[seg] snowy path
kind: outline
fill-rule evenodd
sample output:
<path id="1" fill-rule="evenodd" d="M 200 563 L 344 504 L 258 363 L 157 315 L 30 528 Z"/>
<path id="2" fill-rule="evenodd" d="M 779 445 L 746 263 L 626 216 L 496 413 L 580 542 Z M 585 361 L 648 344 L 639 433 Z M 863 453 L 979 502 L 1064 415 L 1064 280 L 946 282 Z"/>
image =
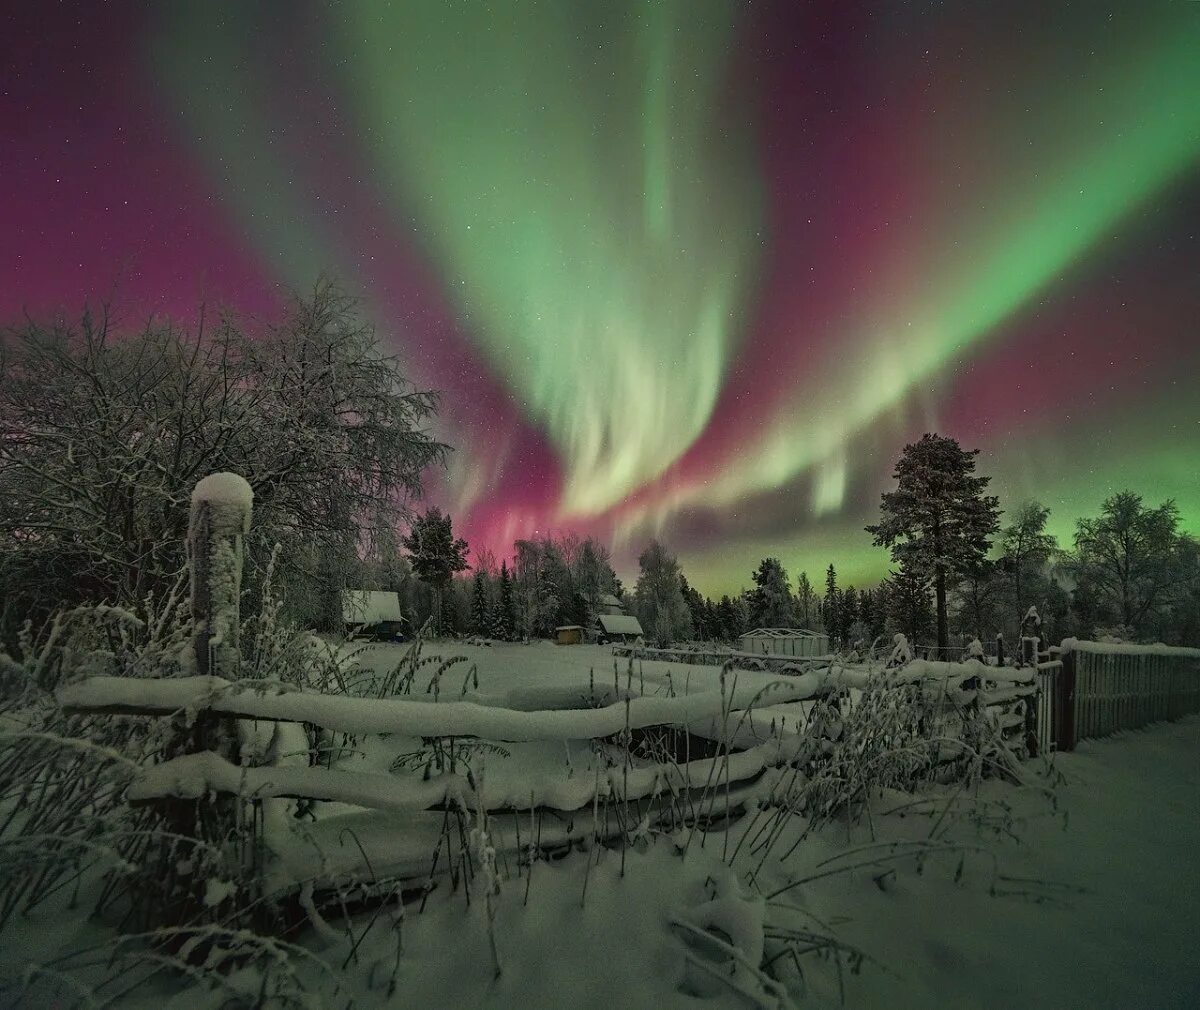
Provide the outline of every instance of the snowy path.
<path id="1" fill-rule="evenodd" d="M 904 976 L 896 980 L 869 968 L 847 985 L 848 1007 L 1090 1007 L 1153 1008 L 1200 1007 L 1200 720 L 1194 718 L 1081 745 L 1077 752 L 1059 756 L 1058 769 L 1067 777 L 1059 796 L 1069 815 L 1065 831 L 1061 819 L 1033 822 L 1020 831 L 1024 844 L 1004 855 L 1003 873 L 1080 885 L 1087 893 L 1067 896 L 1068 907 L 988 896 L 985 885 L 956 887 L 946 874 L 928 868 L 921 879 L 909 871 L 885 894 L 867 879 L 838 878 L 821 896 L 825 910 L 853 916 L 837 935 L 862 947 Z"/>

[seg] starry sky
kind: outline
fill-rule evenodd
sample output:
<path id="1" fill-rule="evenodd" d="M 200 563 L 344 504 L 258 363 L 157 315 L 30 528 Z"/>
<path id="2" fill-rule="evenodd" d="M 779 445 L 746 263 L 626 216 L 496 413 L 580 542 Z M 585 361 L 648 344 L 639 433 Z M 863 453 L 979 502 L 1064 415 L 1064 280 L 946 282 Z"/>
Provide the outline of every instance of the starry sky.
<path id="1" fill-rule="evenodd" d="M 457 448 L 448 473 L 432 476 L 429 490 L 472 544 L 507 554 L 514 537 L 574 529 L 612 544 L 622 572 L 652 535 L 677 552 L 691 581 L 709 594 L 739 590 L 763 555 L 818 579 L 829 561 L 860 586 L 885 574 L 887 558 L 865 535 L 902 445 L 933 429 L 976 449 L 1004 505 L 1041 499 L 1060 538 L 1115 490 L 1177 500 L 1187 529 L 1200 529 L 1200 3 L 901 3 L 693 0 L 284 4 L 26 4 L 0 15 L 0 221 L 0 320 L 68 313 L 107 299 L 131 323 L 157 313 L 189 321 L 204 301 L 270 319 L 284 290 L 306 288 L 323 272 L 353 291 L 415 383 L 444 392 L 439 433 Z"/>

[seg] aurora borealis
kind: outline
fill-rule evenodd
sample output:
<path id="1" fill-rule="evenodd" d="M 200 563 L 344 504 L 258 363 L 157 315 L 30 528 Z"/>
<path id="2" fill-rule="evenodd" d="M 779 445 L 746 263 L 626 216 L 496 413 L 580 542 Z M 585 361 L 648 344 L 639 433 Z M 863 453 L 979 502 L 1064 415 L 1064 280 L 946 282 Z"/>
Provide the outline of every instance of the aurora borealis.
<path id="1" fill-rule="evenodd" d="M 315 5 L 218 3 L 36 9 L 11 14 L 0 37 L 5 67 L 0 316 L 45 313 L 110 299 L 127 318 L 160 311 L 189 320 L 204 299 L 269 316 L 281 287 L 305 288 L 324 270 L 361 295 L 382 336 L 419 384 L 444 391 L 442 433 L 457 449 L 449 474 L 430 490 L 469 541 L 506 553 L 513 537 L 568 528 L 601 535 L 626 558 L 654 534 L 679 553 L 688 578 L 708 593 L 739 589 L 764 554 L 815 577 L 830 560 L 860 585 L 883 574 L 886 558 L 865 533 L 902 444 L 934 429 L 976 448 L 1003 504 L 1042 499 L 1058 536 L 1126 485 L 1153 500 L 1176 498 L 1187 529 L 1200 533 L 1200 4 L 1159 2 L 1114 5 L 684 2 L 459 2 Z"/>

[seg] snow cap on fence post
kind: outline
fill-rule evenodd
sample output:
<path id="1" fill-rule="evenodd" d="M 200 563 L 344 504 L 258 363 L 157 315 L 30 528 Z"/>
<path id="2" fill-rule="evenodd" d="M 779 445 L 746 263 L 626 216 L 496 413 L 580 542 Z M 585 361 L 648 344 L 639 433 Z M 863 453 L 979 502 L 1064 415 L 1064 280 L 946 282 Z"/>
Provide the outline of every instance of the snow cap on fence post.
<path id="1" fill-rule="evenodd" d="M 194 623 L 193 644 L 196 672 L 202 675 L 213 674 L 229 678 L 236 677 L 240 623 L 239 605 L 243 557 L 243 539 L 249 530 L 254 493 L 247 481 L 237 474 L 225 472 L 210 475 L 198 481 L 192 493 L 189 523 L 189 555 L 192 565 L 192 614 Z"/>

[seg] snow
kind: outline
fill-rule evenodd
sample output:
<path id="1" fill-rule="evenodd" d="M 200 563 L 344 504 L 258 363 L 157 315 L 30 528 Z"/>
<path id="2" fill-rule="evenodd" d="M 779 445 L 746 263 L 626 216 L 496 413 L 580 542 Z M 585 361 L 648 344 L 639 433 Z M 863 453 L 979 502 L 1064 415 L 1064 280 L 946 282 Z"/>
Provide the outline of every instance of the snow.
<path id="1" fill-rule="evenodd" d="M 398 594 L 393 592 L 366 590 L 345 590 L 342 595 L 342 608 L 343 620 L 348 623 L 356 623 L 369 626 L 385 622 L 400 622 L 404 620 L 401 611 Z"/>
<path id="2" fill-rule="evenodd" d="M 274 694 L 245 689 L 218 677 L 196 677 L 165 681 L 96 677 L 59 690 L 59 703 L 69 710 L 111 710 L 168 713 L 181 710 L 311 723 L 327 729 L 356 734 L 400 734 L 424 737 L 473 737 L 498 741 L 575 740 L 610 736 L 628 727 L 635 729 L 659 725 L 708 725 L 725 710 L 725 699 L 715 690 L 675 697 L 642 697 L 596 709 L 521 711 L 461 701 L 435 703 L 414 698 L 371 699 L 324 695 L 300 691 Z M 839 668 L 773 682 L 771 703 L 810 699 L 826 686 L 841 684 L 863 686 L 867 675 Z M 750 702 L 750 691 L 742 690 L 737 698 Z"/>
<path id="3" fill-rule="evenodd" d="M 480 665 L 480 686 L 454 702 L 432 702 L 419 678 L 411 699 L 334 699 L 336 706 L 280 685 L 236 685 L 215 677 L 160 681 L 89 681 L 63 689 L 63 703 L 195 712 L 212 705 L 288 710 L 285 719 L 320 715 L 336 727 L 364 725 L 364 711 L 380 713 L 373 734 L 330 769 L 309 767 L 306 732 L 298 722 L 241 721 L 242 754 L 267 766 L 240 769 L 214 755 L 191 755 L 142 771 L 128 795 L 195 795 L 224 787 L 265 797 L 275 857 L 267 862 L 266 889 L 300 890 L 314 928 L 298 938 L 339 966 L 347 951 L 342 917 L 328 890 L 349 876 L 425 880 L 447 814 L 427 806 L 451 800 L 461 811 L 476 847 L 491 854 L 485 889 L 494 899 L 494 921 L 441 878 L 423 913 L 358 916 L 351 927 L 364 941 L 337 980 L 359 1006 L 383 1005 L 394 969 L 398 987 L 393 1003 L 416 1006 L 746 1007 L 780 1005 L 757 966 L 777 952 L 783 926 L 832 935 L 874 957 L 856 974 L 817 954 L 804 957 L 804 1006 L 838 1006 L 841 981 L 847 1007 L 1196 1006 L 1200 997 L 1200 966 L 1194 936 L 1200 784 L 1200 718 L 1119 735 L 1054 757 L 1060 808 L 1045 804 L 1043 777 L 1020 788 L 991 780 L 974 793 L 880 794 L 864 822 L 812 831 L 786 863 L 780 857 L 807 824 L 796 817 L 751 887 L 746 880 L 759 858 L 748 841 L 732 870 L 722 860 L 727 835 L 719 826 L 687 847 L 686 831 L 671 840 L 655 834 L 655 813 L 682 781 L 723 780 L 723 757 L 693 761 L 684 769 L 645 762 L 628 769 L 628 796 L 642 799 L 626 860 L 602 846 L 520 866 L 516 828 L 529 846 L 528 805 L 541 806 L 542 847 L 591 841 L 593 797 L 621 797 L 625 771 L 564 732 L 624 729 L 626 696 L 631 716 L 719 723 L 723 681 L 719 667 L 636 663 L 614 670 L 607 649 L 499 644 L 486 650 L 456 643 L 448 649 Z M 747 812 L 727 833 L 731 853 L 768 793 L 786 794 L 791 779 L 773 766 L 796 742 L 793 734 L 767 739 L 772 719 L 802 725 L 809 689 L 836 684 L 858 691 L 869 680 L 863 669 L 839 666 L 799 677 L 745 671 L 726 674 L 724 698 L 761 738 L 729 759 L 732 805 Z M 419 745 L 420 728 L 538 731 L 508 745 L 510 757 L 492 758 L 473 791 L 465 775 L 390 774 L 393 758 Z M 1036 670 L 915 661 L 888 674 L 890 680 L 968 696 L 962 685 L 979 680 L 989 703 L 1029 693 Z M 36 950 L 47 960 L 67 945 L 95 941 L 80 912 L 22 920 L 0 954 L 0 974 Z M 943 846 L 985 846 L 999 860 L 969 848 L 930 856 L 920 874 L 912 858 L 841 872 L 873 846 L 927 844 L 932 835 Z M 287 817 L 289 790 L 325 797 L 315 822 Z M 363 650 L 362 663 L 385 672 L 404 652 L 394 645 Z M 139 996 L 134 1009 L 171 1006 L 171 982 Z M 218 1004 L 195 988 L 176 993 L 173 1006 L 203 1009 Z M 768 902 L 763 895 L 801 878 L 822 875 Z M 205 896 L 219 905 L 229 884 L 213 879 Z M 496 978 L 488 945 L 493 936 L 504 971 Z M 938 818 L 949 803 L 963 814 Z"/>
<path id="4" fill-rule="evenodd" d="M 193 507 L 201 503 L 205 503 L 219 507 L 235 508 L 248 514 L 253 505 L 253 492 L 249 483 L 240 475 L 229 472 L 219 472 L 207 476 L 198 481 L 193 490 L 191 500 Z"/>
<path id="5" fill-rule="evenodd" d="M 710 781 L 717 773 L 736 782 L 752 779 L 770 765 L 782 763 L 795 753 L 795 737 L 788 742 L 770 741 L 753 749 L 719 757 L 682 763 L 606 769 L 598 779 L 590 775 L 567 779 L 534 781 L 515 786 L 478 783 L 479 789 L 473 790 L 464 776 L 449 773 L 425 779 L 357 771 L 330 770 L 320 767 L 239 767 L 210 752 L 185 755 L 145 769 L 127 789 L 127 798 L 134 803 L 162 797 L 197 799 L 214 790 L 249 798 L 292 797 L 324 800 L 381 810 L 418 811 L 449 802 L 473 808 L 481 798 L 486 809 L 527 809 L 530 805 L 572 812 L 590 805 L 598 787 L 603 797 L 642 799 L 691 783 Z"/>
<path id="6" fill-rule="evenodd" d="M 1200 658 L 1200 649 L 1168 646 L 1160 643 L 1149 645 L 1140 645 L 1084 641 L 1074 638 L 1067 638 L 1061 644 L 1062 656 L 1074 651 L 1108 655 L 1143 655 L 1148 653 L 1153 655 Z"/>

